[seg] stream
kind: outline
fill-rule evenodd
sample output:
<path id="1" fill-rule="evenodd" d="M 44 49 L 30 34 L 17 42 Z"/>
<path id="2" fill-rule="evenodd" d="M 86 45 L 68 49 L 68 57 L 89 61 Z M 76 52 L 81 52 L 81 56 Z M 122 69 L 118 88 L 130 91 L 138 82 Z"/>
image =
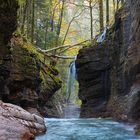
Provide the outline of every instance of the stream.
<path id="1" fill-rule="evenodd" d="M 107 119 L 65 119 L 50 119 L 46 118 L 45 121 L 48 129 L 45 135 L 37 137 L 36 140 L 140 140 L 140 137 L 134 135 L 134 130 L 133 132 L 134 127 L 133 125 L 125 124 L 117 122 Z"/>
<path id="2" fill-rule="evenodd" d="M 110 119 L 99 119 L 95 118 L 91 119 L 80 119 L 79 117 L 80 111 L 80 107 L 79 107 L 74 104 L 78 95 L 74 92 L 72 91 L 75 91 L 74 86 L 74 82 L 76 79 L 75 58 L 70 64 L 68 72 L 67 88 L 66 97 L 66 105 L 64 109 L 64 118 L 62 119 L 49 118 L 45 118 L 45 123 L 47 127 L 47 131 L 45 135 L 37 137 L 36 140 L 140 140 L 140 137 L 136 136 L 134 133 L 134 125 L 126 124 L 117 122 Z"/>

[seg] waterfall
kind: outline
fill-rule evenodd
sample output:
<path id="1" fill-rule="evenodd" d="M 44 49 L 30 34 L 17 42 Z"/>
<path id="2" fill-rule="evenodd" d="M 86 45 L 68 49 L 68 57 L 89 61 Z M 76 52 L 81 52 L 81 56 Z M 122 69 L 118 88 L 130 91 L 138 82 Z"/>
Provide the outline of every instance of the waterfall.
<path id="1" fill-rule="evenodd" d="M 66 104 L 64 111 L 65 118 L 75 118 L 79 117 L 79 114 L 80 110 L 78 106 L 76 105 L 76 101 L 78 97 L 77 93 L 76 92 L 76 69 L 75 62 L 77 57 L 75 56 L 73 61 L 70 63 L 68 71 L 67 87 L 66 94 L 66 101 L 65 106 Z"/>
<path id="2" fill-rule="evenodd" d="M 96 42 L 99 43 L 103 42 L 105 38 L 108 28 L 109 27 L 105 27 L 105 28 L 102 34 L 99 36 L 98 37 Z"/>
<path id="3" fill-rule="evenodd" d="M 76 99 L 75 97 L 75 99 L 71 97 L 71 94 L 75 91 L 75 87 L 76 73 L 76 68 L 75 64 L 76 56 L 75 56 L 73 61 L 70 63 L 68 73 L 67 87 L 66 96 L 66 101 L 69 102 L 70 102 L 70 101 L 74 103 Z"/>

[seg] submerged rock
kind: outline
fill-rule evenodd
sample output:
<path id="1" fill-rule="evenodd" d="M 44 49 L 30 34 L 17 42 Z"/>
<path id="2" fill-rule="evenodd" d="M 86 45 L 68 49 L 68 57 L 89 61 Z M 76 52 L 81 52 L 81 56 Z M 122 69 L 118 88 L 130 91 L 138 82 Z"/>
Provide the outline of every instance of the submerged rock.
<path id="1" fill-rule="evenodd" d="M 0 123 L 1 121 L 0 130 L 0 139 L 3 140 L 29 140 L 34 139 L 35 136 L 43 133 L 47 130 L 46 129 L 43 118 L 40 117 L 34 114 L 31 114 L 20 107 L 18 107 L 18 106 L 6 103 L 3 103 L 1 100 L 0 102 Z"/>

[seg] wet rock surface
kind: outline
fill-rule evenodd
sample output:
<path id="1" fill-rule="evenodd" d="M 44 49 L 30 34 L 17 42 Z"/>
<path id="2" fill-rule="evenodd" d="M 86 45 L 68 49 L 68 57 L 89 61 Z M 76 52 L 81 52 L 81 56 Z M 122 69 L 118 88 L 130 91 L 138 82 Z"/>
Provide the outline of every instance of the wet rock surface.
<path id="1" fill-rule="evenodd" d="M 91 47 L 86 47 L 81 50 L 80 51 L 77 60 L 76 64 L 77 66 L 78 79 L 80 88 L 79 92 L 79 96 L 82 101 L 81 113 L 81 117 L 95 117 L 99 116 L 105 111 L 105 107 L 110 93 L 110 85 L 109 74 L 110 66 L 109 53 L 105 53 L 108 52 L 108 48 L 106 47 L 102 48 L 100 45 L 94 48 L 90 46 Z"/>
<path id="2" fill-rule="evenodd" d="M 20 107 L 18 107 L 18 106 L 6 103 L 3 103 L 1 100 L 0 102 L 0 120 L 1 124 L 0 127 L 0 139 L 3 140 L 30 140 L 34 139 L 35 136 L 43 133 L 47 130 L 46 129 L 43 118 L 40 117 L 34 114 L 31 114 Z"/>

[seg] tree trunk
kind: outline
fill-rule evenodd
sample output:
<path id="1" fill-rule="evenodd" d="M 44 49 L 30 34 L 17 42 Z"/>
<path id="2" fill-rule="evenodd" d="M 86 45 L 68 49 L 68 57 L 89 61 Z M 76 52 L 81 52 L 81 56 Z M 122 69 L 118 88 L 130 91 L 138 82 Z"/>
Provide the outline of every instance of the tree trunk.
<path id="1" fill-rule="evenodd" d="M 46 27 L 45 36 L 45 40 L 44 49 L 47 49 L 47 38 L 48 26 L 48 22 L 46 22 Z"/>
<path id="2" fill-rule="evenodd" d="M 120 0 L 117 0 L 117 5 L 116 10 L 120 9 L 119 8 L 119 4 Z"/>
<path id="3" fill-rule="evenodd" d="M 106 0 L 106 26 L 110 25 L 109 24 L 109 0 Z"/>
<path id="4" fill-rule="evenodd" d="M 32 0 L 32 19 L 31 32 L 31 43 L 34 43 L 34 33 L 35 19 L 35 0 Z"/>
<path id="5" fill-rule="evenodd" d="M 92 7 L 92 0 L 90 0 L 89 4 L 90 10 L 90 25 L 91 35 L 91 39 L 93 39 L 93 20 Z"/>
<path id="6" fill-rule="evenodd" d="M 29 19 L 30 21 L 30 5 L 29 0 L 27 0 L 28 4 L 27 11 L 26 15 L 27 13 L 26 17 L 27 17 L 26 21 L 27 19 L 26 23 L 27 21 L 26 26 L 26 34 L 28 39 L 29 37 L 30 24 Z"/>
<path id="7" fill-rule="evenodd" d="M 23 34 L 24 33 L 24 29 L 26 17 L 27 13 L 26 15 L 27 11 L 28 3 L 28 0 L 26 0 L 25 3 L 24 7 L 23 8 L 23 16 L 22 14 L 23 18 L 21 28 L 21 33 Z"/>
<path id="8" fill-rule="evenodd" d="M 61 13 L 60 14 L 58 23 L 57 28 L 57 36 L 59 37 L 61 29 L 63 17 L 64 12 L 64 8 L 65 0 L 62 0 L 62 4 Z"/>
<path id="9" fill-rule="evenodd" d="M 115 18 L 116 8 L 115 0 L 113 0 L 113 12 Z"/>
<path id="10" fill-rule="evenodd" d="M 104 27 L 104 22 L 103 9 L 103 0 L 99 0 L 99 12 L 100 26 L 100 31 L 101 33 Z"/>

